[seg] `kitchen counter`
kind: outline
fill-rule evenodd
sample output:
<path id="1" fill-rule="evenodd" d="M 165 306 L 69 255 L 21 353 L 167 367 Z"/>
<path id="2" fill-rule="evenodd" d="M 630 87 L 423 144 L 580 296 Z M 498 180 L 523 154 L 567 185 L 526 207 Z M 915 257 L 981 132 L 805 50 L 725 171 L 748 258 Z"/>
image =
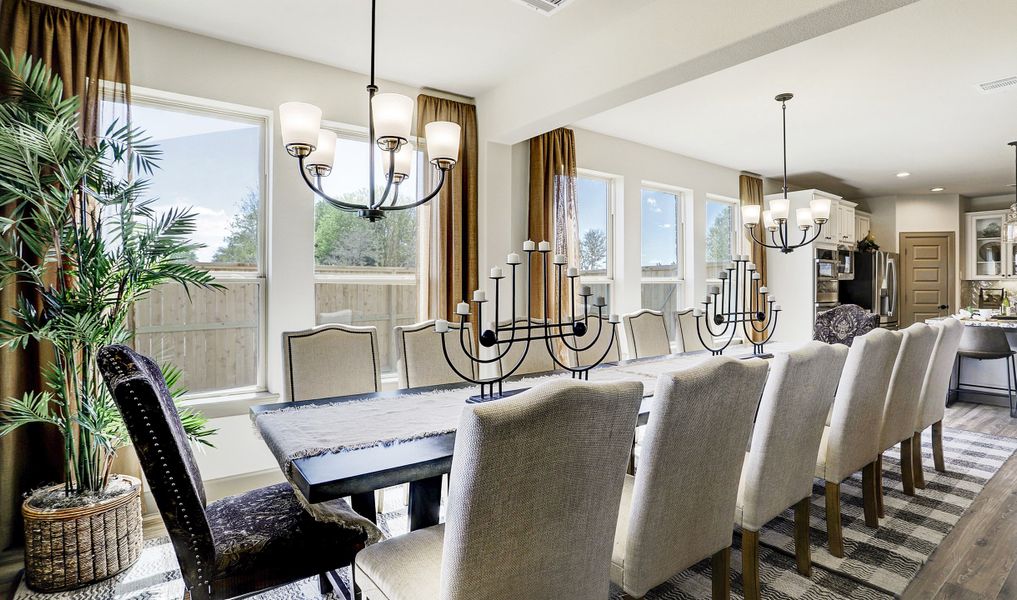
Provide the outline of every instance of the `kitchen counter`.
<path id="1" fill-rule="evenodd" d="M 1017 330 L 1017 319 L 989 319 L 985 320 L 973 319 L 958 319 L 966 326 L 972 326 L 993 327 Z M 927 319 L 926 322 L 931 324 L 943 320 L 944 317 Z"/>
<path id="2" fill-rule="evenodd" d="M 1009 361 L 1001 359 L 993 360 L 980 360 L 961 357 L 955 366 L 950 389 L 956 389 L 958 379 L 966 386 L 975 386 L 961 391 L 955 395 L 951 394 L 950 400 L 956 400 L 1004 406 L 1010 406 L 1006 391 L 1011 378 L 1009 372 Z M 965 326 L 998 328 L 1004 330 L 1011 349 L 1017 351 L 1017 319 L 1000 320 L 996 319 L 959 319 Z M 931 324 L 942 320 L 944 318 L 936 318 L 925 321 Z"/>

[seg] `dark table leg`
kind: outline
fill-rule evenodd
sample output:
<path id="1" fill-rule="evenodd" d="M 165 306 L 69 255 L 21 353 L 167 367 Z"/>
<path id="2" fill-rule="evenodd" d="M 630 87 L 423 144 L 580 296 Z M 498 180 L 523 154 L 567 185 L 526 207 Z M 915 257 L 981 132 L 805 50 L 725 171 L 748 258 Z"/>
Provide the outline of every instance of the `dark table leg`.
<path id="1" fill-rule="evenodd" d="M 408 513 L 409 519 L 409 529 L 412 531 L 438 524 L 441 495 L 442 475 L 431 477 L 410 482 L 410 489 Z"/>
<path id="2" fill-rule="evenodd" d="M 377 523 L 376 496 L 374 491 L 351 495 L 351 508 L 357 513 L 375 523 Z"/>

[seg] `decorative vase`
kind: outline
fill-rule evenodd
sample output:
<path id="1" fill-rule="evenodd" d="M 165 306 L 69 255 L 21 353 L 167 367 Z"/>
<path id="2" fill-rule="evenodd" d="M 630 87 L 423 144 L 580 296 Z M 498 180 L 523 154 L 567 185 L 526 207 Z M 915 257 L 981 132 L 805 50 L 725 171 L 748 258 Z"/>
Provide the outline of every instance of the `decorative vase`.
<path id="1" fill-rule="evenodd" d="M 26 583 L 31 589 L 42 592 L 53 592 L 78 588 L 115 575 L 129 568 L 141 555 L 143 538 L 141 500 L 141 481 L 135 477 L 114 475 L 102 496 L 91 502 L 75 505 L 73 497 L 68 497 L 65 502 L 55 503 L 54 499 L 60 498 L 64 488 L 62 484 L 38 490 L 25 500 L 22 507 L 24 522 Z"/>

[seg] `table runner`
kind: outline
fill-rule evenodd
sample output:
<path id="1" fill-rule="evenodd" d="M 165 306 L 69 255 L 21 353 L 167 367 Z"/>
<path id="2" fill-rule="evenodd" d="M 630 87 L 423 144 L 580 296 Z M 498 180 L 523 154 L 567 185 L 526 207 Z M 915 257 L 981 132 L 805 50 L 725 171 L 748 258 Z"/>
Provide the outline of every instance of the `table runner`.
<path id="1" fill-rule="evenodd" d="M 291 470 L 293 461 L 302 458 L 378 446 L 384 446 L 454 432 L 468 397 L 477 393 L 476 385 L 464 388 L 444 389 L 420 392 L 410 390 L 397 396 L 345 400 L 313 405 L 290 405 L 282 402 L 277 410 L 263 411 L 252 417 L 256 429 L 275 457 L 287 479 L 292 483 Z M 644 384 L 644 394 L 652 394 L 657 377 L 661 374 L 687 369 L 710 358 L 707 352 L 694 353 L 600 367 L 590 371 L 590 381 L 609 381 L 636 380 Z M 345 503 L 327 502 L 309 505 L 298 490 L 297 497 L 318 520 L 352 525 L 367 532 L 372 541 L 380 539 L 381 533 L 374 524 L 353 512 Z M 506 390 L 532 387 L 544 382 L 569 377 L 568 373 L 557 372 L 519 379 L 503 384 Z M 750 344 L 728 350 L 733 357 L 752 353 Z M 774 344 L 767 348 L 771 351 L 787 351 L 788 345 Z"/>

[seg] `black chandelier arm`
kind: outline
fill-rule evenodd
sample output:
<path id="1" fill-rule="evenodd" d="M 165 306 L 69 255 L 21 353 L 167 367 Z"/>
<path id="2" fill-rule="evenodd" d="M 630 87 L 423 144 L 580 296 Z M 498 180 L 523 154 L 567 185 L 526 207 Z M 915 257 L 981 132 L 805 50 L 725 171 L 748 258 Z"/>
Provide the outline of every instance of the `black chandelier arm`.
<path id="1" fill-rule="evenodd" d="M 391 201 L 390 206 L 394 206 L 398 202 L 400 187 L 400 183 L 398 182 L 394 184 L 394 190 Z"/>
<path id="2" fill-rule="evenodd" d="M 389 150 L 390 155 L 389 166 L 386 176 L 386 184 L 383 192 L 380 198 L 373 202 L 370 208 L 375 210 L 380 208 L 387 200 L 393 184 L 395 161 L 395 150 Z M 373 147 L 371 151 L 373 155 Z"/>
<path id="3" fill-rule="evenodd" d="M 757 238 L 754 233 L 755 227 L 752 227 L 747 227 L 749 230 L 749 236 L 752 241 L 758 245 L 768 248 L 777 249 L 782 249 L 782 246 L 776 244 L 774 237 L 776 232 L 770 230 L 771 239 L 774 239 L 774 244 L 769 244 L 764 241 Z"/>
<path id="4" fill-rule="evenodd" d="M 403 210 L 417 207 L 433 199 L 441 190 L 445 182 L 446 172 L 444 169 L 439 168 L 439 179 L 433 191 L 423 198 L 413 203 L 395 206 L 382 206 L 380 209 L 384 211 Z"/>
<path id="5" fill-rule="evenodd" d="M 331 196 L 324 192 L 320 185 L 320 176 L 317 176 L 317 183 L 311 179 L 304 166 L 304 157 L 298 157 L 298 167 L 303 179 L 308 187 L 317 195 L 337 208 L 348 211 L 357 211 L 366 208 L 366 206 L 355 205 L 343 202 Z"/>

